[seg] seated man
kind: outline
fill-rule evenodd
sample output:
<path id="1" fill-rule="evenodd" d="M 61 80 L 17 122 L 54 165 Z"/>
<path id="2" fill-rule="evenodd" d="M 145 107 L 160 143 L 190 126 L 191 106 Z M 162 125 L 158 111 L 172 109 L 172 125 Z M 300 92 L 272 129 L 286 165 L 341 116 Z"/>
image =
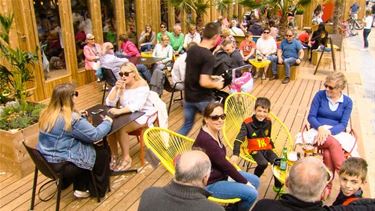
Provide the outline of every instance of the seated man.
<path id="1" fill-rule="evenodd" d="M 210 194 L 205 190 L 211 169 L 211 164 L 209 158 L 204 152 L 198 151 L 189 151 L 184 153 L 178 158 L 176 160 L 176 169 L 175 176 L 171 183 L 164 187 L 151 187 L 145 190 L 141 196 L 141 198 L 138 210 L 141 211 L 147 211 L 151 210 L 155 211 L 174 210 L 189 211 L 212 210 L 220 210 L 224 211 L 224 208 L 214 203 L 208 201 L 207 198 Z"/>
<path id="2" fill-rule="evenodd" d="M 179 55 L 177 54 L 183 53 L 184 35 L 181 31 L 181 28 L 180 24 L 175 24 L 174 28 L 174 31 L 168 34 L 168 35 L 170 39 L 170 45 L 172 46 L 174 53 L 174 54 Z"/>
<path id="3" fill-rule="evenodd" d="M 176 60 L 173 66 L 172 73 L 171 71 L 173 86 L 177 83 L 179 83 L 176 85 L 176 89 L 181 90 L 185 89 L 184 88 L 185 73 L 186 67 L 186 62 L 187 52 L 186 52 L 182 54 L 176 59 Z M 187 51 L 191 47 L 197 45 L 197 43 L 195 42 L 191 42 L 187 45 L 186 50 Z"/>
<path id="4" fill-rule="evenodd" d="M 229 55 L 232 61 L 232 67 L 239 67 L 245 65 L 245 63 L 241 54 L 239 50 L 235 48 L 234 44 L 231 40 L 227 39 L 223 41 L 222 46 L 223 50 Z"/>
<path id="5" fill-rule="evenodd" d="M 103 51 L 101 56 L 100 59 L 101 67 L 112 70 L 113 73 L 117 80 L 121 79 L 120 78 L 119 73 L 121 65 L 129 61 L 127 58 L 120 58 L 115 56 L 113 44 L 109 42 L 105 42 L 102 47 Z M 142 64 L 138 64 L 136 65 L 137 69 L 143 78 L 148 82 L 149 82 L 151 78 L 151 74 L 147 67 Z"/>
<path id="6" fill-rule="evenodd" d="M 327 211 L 342 211 L 349 210 L 347 211 L 370 210 L 375 206 L 375 200 L 371 199 L 363 200 L 358 200 L 347 206 L 332 206 L 330 207 L 324 206 L 321 199 L 329 178 L 327 170 L 322 161 L 314 157 L 308 157 L 296 162 L 292 167 L 286 180 L 286 184 L 289 193 L 282 195 L 279 200 L 267 199 L 262 199 L 257 202 L 251 211 L 257 211 L 276 210 L 280 211 L 299 210 L 313 210 L 320 211 L 318 210 Z"/>
<path id="7" fill-rule="evenodd" d="M 273 76 L 270 80 L 278 79 L 277 70 L 277 65 L 273 65 L 276 63 L 283 64 L 284 62 L 285 72 L 285 77 L 282 83 L 285 84 L 289 83 L 290 79 L 290 66 L 296 64 L 300 64 L 302 59 L 303 59 L 304 53 L 301 43 L 295 39 L 294 40 L 294 35 L 292 31 L 287 29 L 286 33 L 285 37 L 286 37 L 281 43 L 280 48 L 277 53 L 277 58 L 278 59 L 274 58 L 271 60 L 273 64 L 272 66 L 272 70 Z"/>

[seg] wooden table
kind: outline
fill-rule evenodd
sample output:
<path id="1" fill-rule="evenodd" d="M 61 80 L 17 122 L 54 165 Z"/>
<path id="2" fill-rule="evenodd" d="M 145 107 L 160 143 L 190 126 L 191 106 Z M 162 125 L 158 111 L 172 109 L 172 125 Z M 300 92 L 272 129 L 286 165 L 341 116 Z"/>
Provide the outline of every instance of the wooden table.
<path id="1" fill-rule="evenodd" d="M 119 130 L 123 127 L 134 121 L 138 118 L 144 114 L 144 112 L 132 112 L 134 113 L 129 113 L 120 115 L 116 117 L 113 117 L 113 121 L 111 130 L 107 135 L 106 137 L 103 138 L 103 141 L 106 141 L 107 136 L 113 134 Z M 111 107 L 100 104 L 99 104 L 87 109 L 89 119 L 92 120 L 92 124 L 97 127 L 103 120 L 103 116 L 107 115 L 108 111 Z M 121 171 L 111 171 L 111 176 L 121 175 L 122 174 L 134 172 L 136 173 L 140 171 L 137 169 L 127 169 L 129 170 Z"/>

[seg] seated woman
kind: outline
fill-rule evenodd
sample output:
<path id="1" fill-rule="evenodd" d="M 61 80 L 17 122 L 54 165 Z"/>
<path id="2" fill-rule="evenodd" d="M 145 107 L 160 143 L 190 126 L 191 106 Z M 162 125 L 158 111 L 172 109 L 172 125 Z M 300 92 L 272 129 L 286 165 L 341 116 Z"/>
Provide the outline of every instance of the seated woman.
<path id="1" fill-rule="evenodd" d="M 151 51 L 153 47 L 156 42 L 156 35 L 154 31 L 152 31 L 151 25 L 147 24 L 146 26 L 145 24 L 145 29 L 141 34 L 138 43 L 140 47 L 141 52 L 147 51 Z"/>
<path id="2" fill-rule="evenodd" d="M 124 34 L 122 34 L 121 36 L 120 34 L 119 40 L 122 42 L 120 46 L 120 51 L 121 51 L 123 56 L 130 58 L 131 57 L 139 57 L 140 55 L 138 49 L 134 43 L 130 41 L 128 35 Z"/>
<path id="3" fill-rule="evenodd" d="M 356 148 L 352 149 L 355 145 L 355 140 L 353 136 L 345 132 L 352 110 L 353 103 L 350 98 L 342 93 L 347 84 L 347 81 L 343 73 L 339 72 L 332 72 L 326 79 L 324 86 L 325 86 L 325 90 L 319 90 L 313 99 L 308 117 L 308 121 L 312 129 L 311 129 L 303 134 L 304 141 L 308 143 L 316 144 L 319 148 L 323 150 L 323 162 L 332 171 L 333 175 L 337 169 L 338 171 L 345 159 L 343 149 L 349 152 L 352 151 L 353 157 L 358 155 Z M 302 136 L 297 137 L 296 143 L 302 143 Z"/>
<path id="4" fill-rule="evenodd" d="M 121 66 L 119 74 L 121 78 L 112 89 L 106 99 L 106 105 L 113 106 L 109 111 L 112 115 L 117 116 L 122 114 L 134 112 L 138 111 L 145 112 L 145 114 L 124 127 L 109 138 L 110 142 L 110 146 L 113 154 L 112 156 L 111 165 L 112 170 L 119 171 L 127 170 L 131 167 L 132 161 L 129 152 L 129 143 L 130 139 L 128 133 L 137 129 L 143 127 L 147 124 L 153 123 L 156 118 L 156 114 L 157 110 L 149 98 L 150 90 L 145 80 L 139 74 L 136 67 L 130 62 L 126 62 Z M 119 141 L 122 153 L 119 157 L 116 141 Z M 116 109 L 116 107 L 119 102 L 120 107 Z"/>
<path id="5" fill-rule="evenodd" d="M 100 140 L 111 130 L 112 119 L 106 115 L 103 122 L 95 128 L 84 118 L 76 111 L 74 106 L 78 93 L 73 85 L 68 83 L 58 85 L 54 88 L 49 105 L 41 114 L 39 121 L 39 141 L 37 145 L 37 149 L 50 164 L 52 168 L 63 176 L 62 185 L 63 189 L 73 183 L 74 195 L 78 198 L 82 198 L 90 196 L 89 190 L 95 190 L 92 188 L 90 171 L 94 169 L 94 175 L 98 172 L 103 172 L 103 163 L 106 159 L 109 163 L 109 153 L 97 153 L 94 147 L 94 143 Z M 97 184 L 108 184 L 109 180 L 109 175 L 104 180 L 97 181 Z M 106 188 L 98 195 L 103 196 L 108 188 Z M 102 176 L 97 175 L 99 179 Z"/>
<path id="6" fill-rule="evenodd" d="M 209 156 L 212 166 L 211 173 L 207 184 L 207 189 L 214 197 L 227 199 L 230 198 L 241 198 L 241 201 L 238 206 L 239 210 L 249 210 L 256 199 L 258 194 L 257 189 L 259 185 L 259 178 L 256 176 L 247 172 L 239 171 L 226 159 L 226 149 L 221 140 L 221 130 L 224 122 L 225 116 L 223 109 L 223 105 L 212 101 L 205 109 L 203 115 L 203 126 L 199 133 L 193 146 L 194 147 L 200 148 Z"/>

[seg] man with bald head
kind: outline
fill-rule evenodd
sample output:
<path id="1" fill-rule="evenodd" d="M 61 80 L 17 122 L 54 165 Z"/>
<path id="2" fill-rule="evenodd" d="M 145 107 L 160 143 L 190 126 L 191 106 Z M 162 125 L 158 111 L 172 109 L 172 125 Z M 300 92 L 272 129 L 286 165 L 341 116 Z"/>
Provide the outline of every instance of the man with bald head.
<path id="1" fill-rule="evenodd" d="M 286 181 L 286 185 L 289 193 L 282 195 L 279 200 L 263 199 L 257 202 L 251 211 L 270 211 L 274 210 L 281 211 L 295 211 L 299 210 L 310 211 L 347 211 L 374 210 L 375 202 L 372 200 L 363 201 L 354 205 L 346 206 L 323 206 L 322 197 L 323 192 L 329 180 L 329 175 L 326 168 L 320 159 L 313 157 L 307 157 L 295 163 L 290 170 L 289 175 Z"/>
<path id="2" fill-rule="evenodd" d="M 164 187 L 150 187 L 143 192 L 138 210 L 141 211 L 166 211 L 164 210 L 171 211 L 175 210 L 184 211 L 198 211 L 203 210 L 207 211 L 211 210 L 214 211 L 218 210 L 223 211 L 224 208 L 207 200 L 209 194 L 205 189 L 211 170 L 211 164 L 207 155 L 201 151 L 194 150 L 192 151 L 184 152 L 181 156 L 176 159 L 176 169 L 175 176 L 171 183 Z"/>

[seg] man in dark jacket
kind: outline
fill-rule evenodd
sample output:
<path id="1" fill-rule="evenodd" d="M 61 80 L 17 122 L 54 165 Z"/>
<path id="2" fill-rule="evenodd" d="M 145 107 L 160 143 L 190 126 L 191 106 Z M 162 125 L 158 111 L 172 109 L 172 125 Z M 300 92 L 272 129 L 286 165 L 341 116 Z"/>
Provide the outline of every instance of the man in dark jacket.
<path id="1" fill-rule="evenodd" d="M 179 158 L 176 159 L 176 170 L 175 177 L 171 183 L 164 187 L 151 187 L 145 190 L 142 195 L 138 211 L 171 211 L 175 210 L 184 211 L 199 211 L 203 210 L 208 211 L 224 211 L 224 208 L 214 203 L 207 200 L 209 194 L 205 189 L 211 170 L 211 164 L 207 155 L 201 151 L 191 151 L 183 153 Z"/>
<path id="2" fill-rule="evenodd" d="M 286 181 L 286 185 L 288 188 L 289 194 L 284 194 L 279 200 L 263 199 L 257 202 L 252 210 L 255 211 L 269 211 L 273 210 L 282 211 L 296 211 L 300 210 L 307 211 L 368 211 L 375 209 L 375 200 L 366 200 L 353 204 L 353 203 L 348 206 L 334 206 L 328 207 L 323 205 L 321 198 L 329 179 L 328 173 L 322 161 L 317 158 L 309 157 L 299 161 L 294 164 L 289 173 L 289 176 Z"/>

